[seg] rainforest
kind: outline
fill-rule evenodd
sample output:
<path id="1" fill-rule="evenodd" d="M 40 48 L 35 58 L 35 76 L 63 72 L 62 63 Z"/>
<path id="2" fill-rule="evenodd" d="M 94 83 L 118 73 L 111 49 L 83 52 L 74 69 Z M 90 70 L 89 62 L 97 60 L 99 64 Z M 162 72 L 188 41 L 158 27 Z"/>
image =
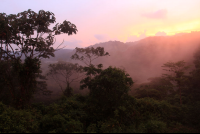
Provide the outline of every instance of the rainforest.
<path id="1" fill-rule="evenodd" d="M 79 132 L 84 133 L 200 133 L 200 62 L 200 32 L 197 31 L 169 36 L 157 36 L 147 37 L 138 41 L 130 42 L 113 41 L 101 42 L 85 47 L 77 47 L 74 49 L 66 49 L 62 43 L 55 48 L 53 46 L 58 36 L 64 34 L 68 36 L 73 36 L 78 34 L 78 29 L 75 24 L 65 20 L 61 23 L 56 23 L 56 19 L 53 12 L 41 10 L 36 13 L 30 9 L 16 14 L 10 14 L 0 13 L 0 117 L 0 133 L 75 133 Z"/>

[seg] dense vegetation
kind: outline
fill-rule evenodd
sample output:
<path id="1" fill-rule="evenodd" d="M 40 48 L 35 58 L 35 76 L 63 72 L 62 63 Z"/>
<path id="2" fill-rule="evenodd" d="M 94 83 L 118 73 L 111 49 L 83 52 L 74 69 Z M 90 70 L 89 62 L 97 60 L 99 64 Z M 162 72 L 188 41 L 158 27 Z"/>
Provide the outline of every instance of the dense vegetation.
<path id="1" fill-rule="evenodd" d="M 30 10 L 14 15 L 0 14 L 0 37 L 1 41 L 0 62 L 0 133 L 11 132 L 33 132 L 37 133 L 58 132 L 105 132 L 160 133 L 168 132 L 172 133 L 179 132 L 200 132 L 200 82 L 200 49 L 197 49 L 194 55 L 194 64 L 195 68 L 192 68 L 183 61 L 171 62 L 163 63 L 162 68 L 167 72 L 160 77 L 150 78 L 150 82 L 142 84 L 130 94 L 131 88 L 135 83 L 125 69 L 110 66 L 104 69 L 102 64 L 95 65 L 93 61 L 100 57 L 109 56 L 109 53 L 104 51 L 103 47 L 76 48 L 75 54 L 71 56 L 72 59 L 82 61 L 85 65 L 83 66 L 67 62 L 59 62 L 55 64 L 49 64 L 48 79 L 50 75 L 58 84 L 58 90 L 62 90 L 63 94 L 58 100 L 51 104 L 45 105 L 42 103 L 30 103 L 35 93 L 41 92 L 46 95 L 52 93 L 47 88 L 46 77 L 42 75 L 41 67 L 41 58 L 47 58 L 54 55 L 55 50 L 53 47 L 55 35 L 62 34 L 76 34 L 76 26 L 68 21 L 64 21 L 61 25 L 57 23 L 53 29 L 49 29 L 50 24 L 55 22 L 54 14 L 50 12 L 46 12 L 42 10 L 37 13 Z M 75 80 L 79 81 L 81 90 L 89 90 L 88 95 L 73 94 L 73 90 L 70 84 Z M 65 88 L 59 87 L 61 81 L 65 84 Z M 24 62 L 21 58 L 23 54 L 25 58 Z M 16 45 L 19 50 L 14 51 Z"/>

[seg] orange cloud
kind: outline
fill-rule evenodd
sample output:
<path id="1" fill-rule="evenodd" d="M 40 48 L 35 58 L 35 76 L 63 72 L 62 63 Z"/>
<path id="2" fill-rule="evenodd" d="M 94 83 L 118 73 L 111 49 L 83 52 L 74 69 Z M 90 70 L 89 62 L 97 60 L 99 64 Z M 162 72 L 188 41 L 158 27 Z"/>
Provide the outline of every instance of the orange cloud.
<path id="1" fill-rule="evenodd" d="M 127 42 L 132 42 L 140 40 L 145 38 L 146 36 L 147 38 L 146 34 L 146 30 L 142 33 L 138 33 L 141 35 L 137 36 L 135 35 L 129 36 L 126 41 Z"/>
<path id="2" fill-rule="evenodd" d="M 167 10 L 166 9 L 162 9 L 154 12 L 141 14 L 143 15 L 142 16 L 153 19 L 159 19 L 166 18 L 167 14 Z"/>

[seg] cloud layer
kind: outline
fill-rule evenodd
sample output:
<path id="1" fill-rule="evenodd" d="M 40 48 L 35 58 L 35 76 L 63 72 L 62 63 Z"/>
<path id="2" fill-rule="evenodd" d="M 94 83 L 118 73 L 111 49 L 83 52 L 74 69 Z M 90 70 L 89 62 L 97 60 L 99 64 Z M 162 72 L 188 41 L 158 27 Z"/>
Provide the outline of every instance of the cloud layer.
<path id="1" fill-rule="evenodd" d="M 167 10 L 165 9 L 162 9 L 158 10 L 154 12 L 146 13 L 142 14 L 142 16 L 153 19 L 161 19 L 166 18 L 167 14 Z"/>
<path id="2" fill-rule="evenodd" d="M 164 32 L 160 32 L 160 31 L 156 33 L 155 36 L 166 36 L 168 35 Z"/>

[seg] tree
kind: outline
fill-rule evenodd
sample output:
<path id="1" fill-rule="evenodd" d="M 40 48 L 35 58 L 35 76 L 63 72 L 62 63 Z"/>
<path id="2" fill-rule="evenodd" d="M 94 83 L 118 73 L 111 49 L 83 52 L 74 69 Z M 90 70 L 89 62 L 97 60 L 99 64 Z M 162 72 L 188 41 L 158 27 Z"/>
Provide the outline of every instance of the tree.
<path id="1" fill-rule="evenodd" d="M 89 81 L 93 78 L 91 77 L 93 77 L 99 74 L 102 70 L 103 65 L 101 64 L 99 64 L 95 66 L 92 62 L 96 59 L 103 56 L 108 56 L 108 55 L 110 56 L 108 52 L 105 52 L 104 48 L 103 47 L 99 47 L 95 48 L 93 47 L 81 48 L 76 47 L 76 52 L 71 57 L 71 59 L 83 61 L 82 62 L 87 66 L 83 67 L 83 70 L 86 74 L 86 78 L 83 79 Z M 83 89 L 82 86 L 81 89 Z"/>
<path id="2" fill-rule="evenodd" d="M 110 66 L 110 67 L 102 71 L 92 79 L 89 82 L 87 77 L 80 82 L 82 83 L 81 88 L 88 88 L 90 91 L 89 95 L 91 106 L 96 106 L 94 107 L 96 108 L 92 109 L 94 116 L 96 116 L 96 118 L 101 118 L 105 117 L 106 118 L 112 115 L 114 111 L 124 100 L 127 96 L 128 95 L 128 91 L 130 91 L 130 87 L 132 86 L 134 82 L 133 82 L 131 77 L 125 71 L 118 68 L 114 68 Z"/>
<path id="3" fill-rule="evenodd" d="M 55 42 L 55 35 L 64 34 L 72 35 L 74 33 L 76 34 L 77 30 L 75 25 L 66 20 L 61 24 L 57 23 L 52 29 L 49 28 L 51 23 L 52 24 L 56 22 L 54 14 L 52 12 L 41 10 L 37 13 L 30 10 L 22 12 L 16 15 L 12 14 L 7 16 L 5 13 L 0 13 L 0 35 L 1 43 L 0 54 L 0 58 L 1 64 L 9 64 L 8 68 L 6 68 L 6 73 L 3 72 L 5 68 L 1 68 L 1 77 L 6 75 L 10 76 L 2 82 L 5 88 L 9 87 L 12 95 L 15 92 L 20 92 L 17 94 L 20 94 L 17 100 L 23 102 L 23 103 L 16 105 L 23 105 L 28 104 L 32 95 L 38 88 L 37 86 L 40 85 L 44 88 L 47 87 L 45 81 L 36 81 L 37 78 L 45 78 L 41 75 L 40 64 L 40 60 L 43 58 L 49 58 L 50 56 L 54 56 L 54 51 L 56 50 L 52 47 Z M 25 59 L 23 63 L 21 59 L 24 54 Z M 11 87 L 13 83 L 12 81 L 19 82 Z M 15 95 L 12 99 L 16 101 Z M 57 50 L 59 49 L 60 45 L 55 49 Z M 16 78 L 13 80 L 9 78 Z M 15 77 L 12 77 L 14 73 Z"/>
<path id="4" fill-rule="evenodd" d="M 104 56 L 108 56 L 108 55 L 110 56 L 108 52 L 105 52 L 103 47 L 99 47 L 95 48 L 91 47 L 84 48 L 80 48 L 76 47 L 75 49 L 76 49 L 75 55 L 74 53 L 71 57 L 71 59 L 78 60 L 82 61 L 87 66 L 83 67 L 83 71 L 87 72 L 86 73 L 86 76 L 90 76 L 85 79 L 91 80 L 92 77 L 100 73 L 102 70 L 103 65 L 101 64 L 96 65 L 96 66 L 91 62 L 98 58 Z"/>
<path id="5" fill-rule="evenodd" d="M 130 103 L 132 103 L 132 98 L 130 101 L 129 98 L 128 91 L 130 91 L 130 89 L 133 84 L 132 78 L 123 70 L 118 68 L 112 67 L 110 65 L 110 67 L 104 70 L 100 69 L 96 75 L 92 78 L 89 76 L 85 78 L 81 81 L 81 89 L 88 88 L 90 92 L 88 97 L 86 110 L 88 115 L 91 115 L 87 118 L 88 124 L 94 123 L 97 129 L 97 132 L 101 132 L 100 128 L 101 128 L 102 123 L 100 122 L 108 121 L 111 119 L 116 119 L 117 117 L 117 124 L 121 123 L 130 119 L 130 114 L 124 114 L 127 113 L 130 107 L 126 107 L 126 106 L 130 106 Z M 131 114 L 134 111 L 130 111 Z"/>
<path id="6" fill-rule="evenodd" d="M 200 81 L 199 83 L 200 77 L 200 47 L 199 47 L 194 54 L 194 60 L 193 62 L 195 66 L 195 68 L 190 72 L 191 76 L 189 80 L 190 80 L 190 90 L 186 93 L 189 94 L 192 96 L 194 102 L 195 101 L 200 101 L 200 89 L 199 91 L 200 87 Z"/>
<path id="7" fill-rule="evenodd" d="M 75 54 L 70 57 L 75 60 L 79 60 L 83 62 L 84 64 L 85 62 L 85 65 L 89 67 L 90 66 L 92 65 L 92 61 L 93 61 L 98 58 L 103 56 L 107 56 L 110 54 L 107 52 L 105 52 L 103 47 L 99 47 L 95 48 L 91 47 L 83 48 L 79 48 L 77 47 L 75 48 L 76 50 Z"/>
<path id="8" fill-rule="evenodd" d="M 2 49 L 1 47 L 1 52 L 6 54 L 7 55 L 2 58 L 4 58 L 8 57 L 12 59 L 16 59 L 17 54 L 21 53 L 20 54 L 20 59 L 23 54 L 27 57 L 34 58 L 32 57 L 43 58 L 49 58 L 49 56 L 54 56 L 54 51 L 55 51 L 52 46 L 55 42 L 55 35 L 57 35 L 65 33 L 69 35 L 76 34 L 77 30 L 75 25 L 70 22 L 65 20 L 62 24 L 57 23 L 52 29 L 49 28 L 50 24 L 52 24 L 56 22 L 56 20 L 55 16 L 52 12 L 41 10 L 37 13 L 34 12 L 29 9 L 28 11 L 21 12 L 16 15 L 12 14 L 7 16 L 5 13 L 1 13 L 0 16 L 1 34 L 0 32 L 1 41 L 1 45 L 2 47 L 3 43 L 6 48 L 6 50 Z M 14 45 L 16 48 L 16 50 L 14 50 Z M 46 35 L 45 37 L 43 36 Z"/>
<path id="9" fill-rule="evenodd" d="M 61 62 L 61 61 L 55 64 L 50 64 L 49 67 L 49 72 L 46 74 L 55 80 L 57 82 L 61 89 L 64 95 L 69 96 L 73 95 L 72 94 L 72 88 L 70 86 L 71 83 L 77 80 L 81 77 L 80 75 L 82 71 L 82 66 L 78 65 L 76 62 L 76 64 L 65 62 Z M 63 90 L 61 84 L 60 84 L 61 82 L 65 83 L 67 86 L 66 85 L 66 90 Z"/>
<path id="10" fill-rule="evenodd" d="M 180 104 L 182 104 L 182 102 L 181 98 L 182 92 L 181 93 L 183 86 L 184 88 L 184 83 L 187 79 L 186 74 L 185 76 L 185 71 L 190 67 L 185 64 L 187 63 L 183 61 L 180 61 L 176 62 L 169 62 L 165 63 L 162 67 L 167 68 L 162 70 L 168 71 L 171 73 L 169 74 L 163 74 L 163 77 L 173 82 L 175 82 L 177 88 L 178 88 L 180 100 Z"/>

